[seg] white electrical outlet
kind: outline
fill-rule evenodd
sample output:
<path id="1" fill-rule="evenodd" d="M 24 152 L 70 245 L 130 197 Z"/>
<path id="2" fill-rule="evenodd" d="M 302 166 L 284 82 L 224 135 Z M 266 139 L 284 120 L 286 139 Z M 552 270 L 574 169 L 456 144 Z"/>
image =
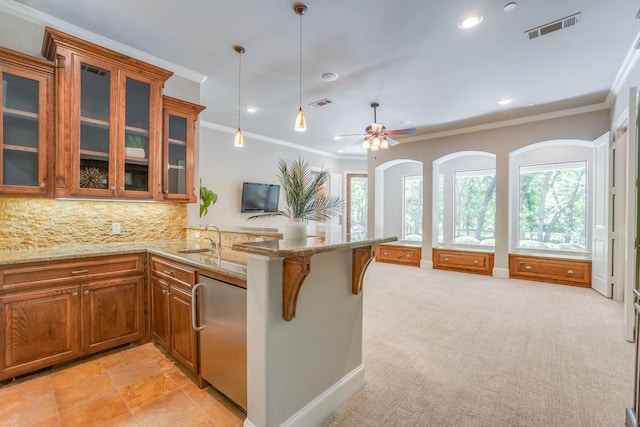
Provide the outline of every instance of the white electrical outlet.
<path id="1" fill-rule="evenodd" d="M 121 227 L 120 223 L 112 223 L 112 234 L 121 234 Z"/>
<path id="2" fill-rule="evenodd" d="M 201 238 L 200 237 L 200 231 L 198 230 L 194 232 L 194 237 L 197 239 Z"/>

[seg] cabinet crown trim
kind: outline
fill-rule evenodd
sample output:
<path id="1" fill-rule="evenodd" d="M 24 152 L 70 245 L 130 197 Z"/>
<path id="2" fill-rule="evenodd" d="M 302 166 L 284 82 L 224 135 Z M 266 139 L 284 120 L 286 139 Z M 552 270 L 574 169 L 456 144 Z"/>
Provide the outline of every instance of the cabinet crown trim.
<path id="1" fill-rule="evenodd" d="M 59 31 L 50 27 L 46 27 L 41 53 L 46 58 L 52 62 L 55 58 L 57 49 L 62 47 L 78 52 L 91 57 L 96 56 L 103 58 L 107 58 L 119 67 L 126 70 L 137 72 L 153 76 L 155 78 L 165 81 L 174 74 L 173 72 L 128 56 Z"/>

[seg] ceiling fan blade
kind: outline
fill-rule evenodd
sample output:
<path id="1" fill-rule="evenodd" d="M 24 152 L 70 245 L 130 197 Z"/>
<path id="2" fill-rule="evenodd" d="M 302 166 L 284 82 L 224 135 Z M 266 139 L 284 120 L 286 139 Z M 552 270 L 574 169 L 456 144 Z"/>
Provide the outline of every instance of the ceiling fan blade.
<path id="1" fill-rule="evenodd" d="M 391 138 L 387 137 L 387 140 L 389 144 L 389 146 L 393 147 L 394 146 L 398 144 L 399 144 L 399 142 Z"/>
<path id="2" fill-rule="evenodd" d="M 397 135 L 414 134 L 417 132 L 417 128 L 408 128 L 408 129 L 388 130 L 387 130 L 383 133 L 386 135 Z"/>
<path id="3" fill-rule="evenodd" d="M 358 133 L 354 134 L 341 134 L 336 136 L 343 137 L 358 136 L 362 136 L 361 137 L 365 135 L 366 134 L 361 133 Z"/>

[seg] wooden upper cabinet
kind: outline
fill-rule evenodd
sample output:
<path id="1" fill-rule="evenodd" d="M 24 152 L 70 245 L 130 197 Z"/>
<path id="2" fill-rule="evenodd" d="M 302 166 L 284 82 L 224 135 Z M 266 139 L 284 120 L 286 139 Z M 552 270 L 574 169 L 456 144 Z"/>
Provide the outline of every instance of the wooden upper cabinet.
<path id="1" fill-rule="evenodd" d="M 53 177 L 51 153 L 53 145 L 54 130 L 52 113 L 53 109 L 54 63 L 0 47 L 0 75 L 2 82 L 0 94 L 0 193 L 35 196 L 51 196 L 53 192 Z"/>
<path id="2" fill-rule="evenodd" d="M 46 27 L 42 51 L 43 56 L 55 63 L 57 68 L 55 86 L 57 127 L 56 132 L 55 193 L 56 197 L 81 196 L 111 198 L 159 199 L 159 178 L 162 137 L 162 88 L 172 72 Z"/>
<path id="3" fill-rule="evenodd" d="M 194 145 L 195 129 L 199 114 L 205 107 L 170 97 L 163 96 L 163 118 L 164 122 L 163 139 L 162 180 L 162 187 L 163 199 L 175 201 L 196 202 L 194 175 Z"/>

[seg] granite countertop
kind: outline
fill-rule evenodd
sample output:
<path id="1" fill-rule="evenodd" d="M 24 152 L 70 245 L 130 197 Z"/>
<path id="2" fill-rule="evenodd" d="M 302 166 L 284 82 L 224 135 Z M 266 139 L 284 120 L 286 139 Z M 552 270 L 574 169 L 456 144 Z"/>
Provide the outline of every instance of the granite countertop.
<path id="1" fill-rule="evenodd" d="M 180 251 L 198 250 L 202 248 L 200 242 L 185 240 L 176 240 L 174 241 L 157 241 L 97 244 L 83 245 L 69 245 L 29 250 L 7 251 L 0 251 L 0 267 L 33 262 L 40 262 L 99 256 L 105 256 L 138 253 L 150 253 L 162 256 L 197 267 L 221 273 L 242 280 L 246 281 L 246 265 L 235 261 L 239 254 L 224 246 L 219 260 L 217 256 L 211 256 L 208 252 L 192 253 L 184 253 Z"/>
<path id="2" fill-rule="evenodd" d="M 341 240 L 332 242 L 316 237 L 307 237 L 306 239 L 289 241 L 285 240 L 277 240 L 258 242 L 237 243 L 232 246 L 232 250 L 271 257 L 283 257 L 281 258 L 310 256 L 318 253 L 349 249 L 396 241 L 398 237 L 370 238 L 354 241 Z"/>
<path id="3" fill-rule="evenodd" d="M 219 226 L 218 228 L 223 232 L 245 234 L 249 235 L 282 237 L 282 232 L 275 228 L 242 227 L 240 226 Z M 187 226 L 186 229 L 196 230 L 200 230 L 202 231 L 206 230 L 206 226 Z"/>

